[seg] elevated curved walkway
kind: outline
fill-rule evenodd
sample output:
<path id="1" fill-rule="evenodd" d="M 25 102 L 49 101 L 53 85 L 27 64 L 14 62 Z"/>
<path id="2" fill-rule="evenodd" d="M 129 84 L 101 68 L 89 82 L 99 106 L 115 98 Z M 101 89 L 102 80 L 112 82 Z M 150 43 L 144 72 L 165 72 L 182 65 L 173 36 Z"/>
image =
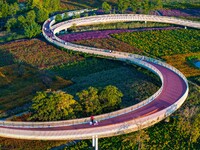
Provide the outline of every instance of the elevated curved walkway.
<path id="1" fill-rule="evenodd" d="M 118 60 L 136 64 L 146 68 L 158 75 L 160 77 L 162 84 L 161 88 L 152 96 L 140 103 L 121 110 L 97 116 L 95 116 L 95 119 L 100 121 L 98 126 L 90 126 L 88 123 L 91 118 L 84 118 L 71 120 L 51 122 L 20 122 L 0 121 L 0 136 L 5 137 L 24 139 L 45 140 L 57 140 L 80 139 L 90 139 L 96 134 L 99 138 L 113 136 L 127 133 L 139 130 L 150 126 L 160 121 L 174 112 L 181 106 L 187 97 L 189 89 L 187 80 L 182 73 L 173 67 L 163 62 L 148 57 L 121 52 L 112 51 L 105 49 L 94 48 L 73 44 L 62 40 L 55 36 L 56 33 L 71 26 L 75 23 L 78 25 L 85 25 L 104 20 L 107 22 L 117 22 L 127 20 L 132 21 L 150 21 L 150 19 L 154 18 L 153 22 L 164 22 L 166 17 L 141 15 L 101 15 L 103 16 L 98 16 L 76 19 L 60 23 L 53 26 L 54 22 L 54 17 L 46 21 L 43 26 L 43 35 L 48 41 L 54 44 L 71 50 L 98 55 L 104 56 Z M 172 18 L 167 17 L 166 24 L 170 22 L 170 19 L 173 20 L 173 24 L 177 24 L 196 28 L 200 28 L 200 23 Z M 128 18 L 132 18 L 132 20 Z"/>

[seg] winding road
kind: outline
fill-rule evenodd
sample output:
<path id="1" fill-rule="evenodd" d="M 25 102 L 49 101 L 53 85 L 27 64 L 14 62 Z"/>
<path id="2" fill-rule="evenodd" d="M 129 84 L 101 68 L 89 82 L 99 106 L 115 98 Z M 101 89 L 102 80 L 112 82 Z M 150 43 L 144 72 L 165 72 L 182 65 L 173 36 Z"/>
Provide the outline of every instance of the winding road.
<path id="1" fill-rule="evenodd" d="M 162 85 L 156 93 L 147 99 L 135 105 L 117 111 L 95 116 L 95 119 L 99 121 L 99 125 L 93 126 L 89 125 L 90 117 L 72 120 L 49 122 L 22 122 L 0 121 L 0 136 L 5 137 L 21 139 L 42 140 L 55 140 L 88 139 L 92 139 L 93 136 L 98 136 L 99 138 L 119 135 L 139 130 L 150 126 L 162 120 L 171 114 L 179 108 L 187 98 L 189 89 L 187 80 L 183 74 L 175 68 L 165 63 L 158 60 L 143 56 L 128 53 L 106 50 L 108 49 L 101 49 L 78 45 L 64 41 L 56 36 L 55 34 L 70 27 L 74 24 L 79 25 L 87 25 L 97 23 L 119 22 L 134 21 L 157 22 L 170 23 L 200 29 L 200 23 L 174 18 L 158 16 L 128 14 L 115 14 L 111 15 L 104 15 L 87 17 L 70 20 L 53 25 L 55 22 L 54 17 L 48 19 L 43 26 L 43 35 L 52 44 L 72 50 L 108 57 L 113 59 L 135 64 L 143 67 L 151 71 L 160 77 Z"/>

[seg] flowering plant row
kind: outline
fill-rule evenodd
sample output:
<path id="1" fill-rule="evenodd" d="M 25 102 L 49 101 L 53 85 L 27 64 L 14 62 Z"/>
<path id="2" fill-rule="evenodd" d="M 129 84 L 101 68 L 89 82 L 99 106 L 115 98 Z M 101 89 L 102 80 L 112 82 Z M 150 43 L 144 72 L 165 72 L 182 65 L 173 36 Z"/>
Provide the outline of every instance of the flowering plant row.
<path id="1" fill-rule="evenodd" d="M 95 39 L 99 39 L 106 38 L 110 37 L 110 34 L 117 34 L 127 32 L 145 31 L 154 30 L 169 30 L 177 28 L 178 27 L 166 27 L 162 28 L 147 28 L 131 29 L 133 30 L 128 29 L 124 29 L 110 30 L 103 30 L 93 31 L 83 32 L 68 34 L 62 35 L 58 37 L 65 41 L 70 42 L 84 40 Z"/>

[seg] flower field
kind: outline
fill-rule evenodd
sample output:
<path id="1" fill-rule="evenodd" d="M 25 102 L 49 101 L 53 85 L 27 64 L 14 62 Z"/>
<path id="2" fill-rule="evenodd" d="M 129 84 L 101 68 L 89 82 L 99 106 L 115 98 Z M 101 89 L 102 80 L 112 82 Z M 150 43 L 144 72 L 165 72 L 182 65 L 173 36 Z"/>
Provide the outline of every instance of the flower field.
<path id="1" fill-rule="evenodd" d="M 195 20 L 199 21 L 200 19 L 200 9 L 198 8 L 194 9 L 163 9 L 156 11 L 149 12 L 151 13 L 149 14 L 156 15 L 165 16 L 174 17 L 178 17 L 191 20 Z"/>
<path id="2" fill-rule="evenodd" d="M 114 38 L 110 38 L 112 37 L 108 38 L 98 39 L 82 40 L 74 42 L 72 43 L 74 43 L 87 46 L 95 47 L 104 49 L 108 49 L 117 51 L 128 52 L 140 54 L 144 53 L 143 52 L 142 50 L 135 48 L 132 46 L 128 44 L 118 40 Z"/>
<path id="3" fill-rule="evenodd" d="M 67 34 L 59 36 L 59 38 L 60 38 L 64 40 L 69 42 L 83 40 L 93 39 L 108 38 L 109 36 L 109 34 L 120 33 L 127 32 L 131 32 L 131 30 L 127 30 L 123 29 L 125 30 L 110 30 L 94 31 L 83 32 L 79 33 L 81 32 L 77 33 Z"/>
<path id="4" fill-rule="evenodd" d="M 196 17 L 200 17 L 199 15 L 200 13 L 200 9 L 162 9 L 164 10 L 159 10 L 159 11 L 163 16 L 167 16 L 182 17 L 187 17 L 191 16 Z"/>
<path id="5" fill-rule="evenodd" d="M 128 32 L 146 31 L 157 30 L 170 30 L 178 28 L 179 27 L 162 27 L 158 28 L 148 28 L 132 29 L 133 30 L 128 29 L 124 29 L 108 30 L 99 30 L 95 31 L 79 32 L 77 33 L 67 34 L 59 36 L 59 38 L 60 38 L 66 41 L 70 42 L 84 40 L 94 39 L 98 39 L 109 38 L 110 36 L 110 34 L 116 34 Z"/>
<path id="6" fill-rule="evenodd" d="M 69 56 L 71 55 L 58 49 L 53 46 L 42 41 L 37 39 L 34 39 L 30 40 L 24 40 L 13 42 L 7 43 L 0 46 L 0 53 L 4 53 L 3 54 L 10 59 L 8 60 L 6 58 L 2 57 L 0 59 L 1 62 L 4 62 L 9 64 L 13 61 L 21 61 L 32 66 L 36 67 L 41 69 L 58 65 L 65 63 L 74 62 L 72 61 L 82 60 L 83 58 L 79 56 Z M 7 61 L 4 61 L 4 59 L 6 59 Z M 10 62 L 6 62 L 9 61 L 12 61 Z"/>
<path id="7" fill-rule="evenodd" d="M 196 52 L 200 51 L 200 41 L 199 43 L 200 36 L 200 32 L 199 30 L 191 29 L 187 30 L 183 29 L 178 29 L 176 30 L 165 30 L 155 31 L 135 32 L 129 33 L 113 34 L 112 37 L 113 37 L 124 42 L 129 44 L 150 54 L 158 57 L 176 54 L 183 54 L 192 52 Z"/>

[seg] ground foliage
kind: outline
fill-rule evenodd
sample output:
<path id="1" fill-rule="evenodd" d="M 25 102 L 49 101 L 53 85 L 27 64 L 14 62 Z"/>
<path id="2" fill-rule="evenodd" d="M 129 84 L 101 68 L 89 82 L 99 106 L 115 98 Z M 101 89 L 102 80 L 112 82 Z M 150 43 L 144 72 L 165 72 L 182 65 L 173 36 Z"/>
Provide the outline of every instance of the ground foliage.
<path id="1" fill-rule="evenodd" d="M 141 101 L 150 96 L 157 91 L 160 84 L 159 78 L 158 78 L 148 71 L 139 67 L 134 66 L 130 65 L 126 65 L 125 63 L 112 60 L 108 60 L 99 58 L 87 58 L 86 60 L 70 64 L 63 65 L 51 68 L 49 70 L 54 72 L 55 74 L 64 78 L 72 81 L 74 84 L 70 86 L 65 88 L 64 90 L 74 95 L 78 92 L 82 90 L 91 86 L 100 87 L 104 87 L 108 85 L 113 85 L 117 87 L 121 90 L 124 95 L 122 102 L 122 107 L 126 107 L 132 105 Z"/>
<path id="2" fill-rule="evenodd" d="M 198 52 L 194 53 L 190 53 L 190 52 L 186 54 L 179 54 L 168 56 L 163 56 L 162 58 L 169 64 L 180 70 L 186 77 L 192 77 L 199 76 L 200 74 L 200 69 L 196 68 L 192 63 L 193 62 L 188 61 L 188 57 L 189 58 L 192 56 L 196 56 L 200 55 L 200 49 Z"/>
<path id="3" fill-rule="evenodd" d="M 66 63 L 68 63 L 83 59 L 82 57 L 75 55 L 72 56 L 69 54 L 60 50 L 53 46 L 39 39 L 32 39 L 30 40 L 25 40 L 17 41 L 9 43 L 3 44 L 0 47 L 0 51 L 1 51 L 9 56 L 7 57 L 11 57 L 17 61 L 23 62 L 37 68 L 42 69 Z M 4 59 L 6 58 L 1 58 Z"/>
<path id="4" fill-rule="evenodd" d="M 191 29 L 187 30 L 183 29 L 180 29 L 176 30 L 164 30 L 156 31 L 136 32 L 129 33 L 115 34 L 111 36 L 117 39 L 127 43 L 139 49 L 141 49 L 155 56 L 159 57 L 169 55 L 178 54 L 182 54 L 190 52 L 196 52 L 200 51 L 200 44 L 199 40 L 200 36 L 200 32 L 199 30 Z"/>

